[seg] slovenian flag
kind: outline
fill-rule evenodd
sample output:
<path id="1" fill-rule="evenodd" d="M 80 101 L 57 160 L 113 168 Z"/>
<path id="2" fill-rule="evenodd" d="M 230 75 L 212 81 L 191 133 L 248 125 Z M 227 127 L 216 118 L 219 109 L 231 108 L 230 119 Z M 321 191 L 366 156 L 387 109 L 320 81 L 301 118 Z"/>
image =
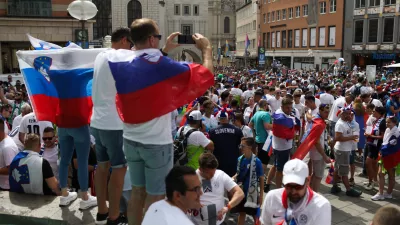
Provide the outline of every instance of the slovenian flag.
<path id="1" fill-rule="evenodd" d="M 269 156 L 271 156 L 273 152 L 272 147 L 272 141 L 273 135 L 272 131 L 268 130 L 270 131 L 267 131 L 267 135 L 268 135 L 263 147 L 262 150 L 267 151 Z"/>
<path id="2" fill-rule="evenodd" d="M 294 117 L 289 116 L 285 115 L 283 111 L 279 109 L 272 115 L 273 121 L 273 127 L 272 129 L 274 136 L 280 138 L 289 140 L 294 138 L 295 134 L 295 121 Z"/>
<path id="3" fill-rule="evenodd" d="M 74 128 L 83 126 L 89 124 L 92 110 L 92 98 L 91 100 L 92 88 L 93 68 L 95 59 L 98 54 L 105 49 L 89 49 L 69 48 L 67 47 L 60 49 L 25 51 L 18 51 L 17 54 L 20 69 L 23 75 L 32 105 L 36 116 L 39 121 L 50 121 L 64 128 Z"/>
<path id="4" fill-rule="evenodd" d="M 300 145 L 292 157 L 292 159 L 298 158 L 297 159 L 303 160 L 310 150 L 317 142 L 325 129 L 326 125 L 324 120 L 320 117 L 316 117 L 309 123 L 311 123 L 309 127 L 310 127 L 306 132 L 303 137 Z"/>
<path id="5" fill-rule="evenodd" d="M 381 152 L 383 163 L 384 168 L 387 170 L 394 168 L 399 164 L 400 164 L 400 139 L 398 135 L 394 134 L 390 136 L 389 141 L 384 141 L 381 148 Z"/>
<path id="6" fill-rule="evenodd" d="M 196 63 L 190 64 L 183 62 L 177 62 L 167 57 L 162 56 L 161 52 L 157 49 L 146 49 L 137 51 L 125 50 L 111 50 L 107 52 L 108 56 L 109 66 L 114 79 L 117 91 L 116 101 L 117 109 L 121 119 L 124 123 L 135 124 L 146 122 L 166 114 L 190 102 L 203 94 L 210 86 L 214 85 L 214 75 L 205 67 Z"/>
<path id="7" fill-rule="evenodd" d="M 58 49 L 62 49 L 62 47 L 58 45 L 41 40 L 33 37 L 28 34 L 27 33 L 28 38 L 31 43 L 32 47 L 36 50 L 45 50 Z"/>

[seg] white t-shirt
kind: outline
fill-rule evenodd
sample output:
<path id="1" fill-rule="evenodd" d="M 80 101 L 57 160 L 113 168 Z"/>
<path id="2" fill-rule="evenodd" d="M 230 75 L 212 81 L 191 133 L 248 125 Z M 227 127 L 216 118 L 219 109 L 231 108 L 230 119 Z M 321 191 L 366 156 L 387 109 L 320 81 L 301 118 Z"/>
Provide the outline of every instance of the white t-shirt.
<path id="1" fill-rule="evenodd" d="M 58 165 L 57 160 L 58 162 L 59 149 L 57 145 L 56 145 L 52 148 L 44 148 L 43 155 L 42 153 L 43 158 L 47 160 L 49 163 L 52 169 L 54 176 L 58 179 L 59 179 L 58 176 L 59 172 L 58 171 Z"/>
<path id="2" fill-rule="evenodd" d="M 177 207 L 172 205 L 165 200 L 161 200 L 152 204 L 147 211 L 145 215 L 143 220 L 142 225 L 194 225 L 193 223 L 186 215 L 182 210 Z"/>
<path id="3" fill-rule="evenodd" d="M 308 109 L 308 112 L 307 113 L 312 115 L 312 118 L 314 118 L 318 115 L 319 111 L 319 108 L 315 108 L 314 110 Z M 305 128 L 306 130 L 309 129 L 309 125 L 310 125 L 308 121 L 307 122 L 307 118 L 305 115 L 305 122 L 306 120 Z"/>
<path id="4" fill-rule="evenodd" d="M 324 93 L 320 95 L 320 99 L 319 97 L 321 103 L 323 104 L 332 105 L 335 99 L 334 98 L 331 94 L 327 93 Z"/>
<path id="5" fill-rule="evenodd" d="M 383 105 L 381 101 L 376 99 L 372 99 L 371 103 L 374 105 L 376 106 L 374 107 L 383 107 Z"/>
<path id="6" fill-rule="evenodd" d="M 254 137 L 253 132 L 251 128 L 245 125 L 244 124 L 241 128 L 243 135 L 243 137 L 247 138 L 248 137 Z"/>
<path id="7" fill-rule="evenodd" d="M 251 97 L 254 97 L 254 90 L 247 90 L 242 94 L 242 98 L 244 98 L 244 104 L 247 104 L 248 103 L 248 99 Z"/>
<path id="8" fill-rule="evenodd" d="M 17 116 L 21 113 L 22 107 L 26 102 L 22 101 L 21 103 L 16 103 L 15 100 L 11 100 L 7 99 L 8 100 L 8 104 L 11 105 L 12 108 L 11 109 L 13 114 L 9 116 L 12 118 L 15 118 Z"/>
<path id="9" fill-rule="evenodd" d="M 22 118 L 22 114 L 18 115 L 18 116 L 14 118 L 13 123 L 12 121 L 13 128 L 19 126 L 21 122 L 23 117 Z"/>
<path id="10" fill-rule="evenodd" d="M 315 146 L 312 146 L 310 152 L 310 159 L 315 160 L 320 160 L 322 159 L 322 155 L 320 154 Z M 325 139 L 327 138 L 326 136 L 327 134 L 325 129 L 322 134 L 319 138 L 319 141 L 322 147 L 323 149 L 324 147 Z"/>
<path id="11" fill-rule="evenodd" d="M 336 124 L 335 127 L 335 132 L 337 132 L 342 133 L 343 137 L 346 137 L 353 136 L 353 130 L 351 127 L 351 122 L 347 122 L 342 120 L 343 119 L 339 119 Z M 336 150 L 345 151 L 352 151 L 354 142 L 355 141 L 351 140 L 349 141 L 341 142 L 337 141 L 334 147 Z"/>
<path id="12" fill-rule="evenodd" d="M 299 111 L 300 115 L 301 116 L 305 115 L 305 107 L 302 103 L 296 104 L 295 103 L 293 104 L 294 108 L 295 108 Z"/>
<path id="13" fill-rule="evenodd" d="M 201 209 L 201 213 L 205 221 L 202 220 L 199 212 L 193 212 L 191 218 L 195 224 L 202 225 L 208 225 L 208 218 L 216 218 L 217 214 L 225 205 L 225 193 L 226 191 L 230 192 L 237 184 L 224 172 L 220 170 L 216 170 L 215 174 L 211 180 L 208 180 L 202 177 L 199 170 L 196 170 L 197 174 L 202 182 L 203 194 L 200 198 L 200 201 L 203 206 Z M 223 220 L 217 220 L 217 225 L 221 224 L 225 218 L 225 214 Z M 216 209 L 215 211 L 211 212 L 207 211 L 211 208 Z"/>
<path id="14" fill-rule="evenodd" d="M 306 205 L 304 209 L 299 212 L 293 213 L 293 215 L 296 219 L 299 225 L 311 225 L 320 224 L 329 225 L 332 223 L 331 219 L 331 204 L 326 198 L 319 194 L 314 192 L 313 197 L 310 202 Z M 263 225 L 275 225 L 283 221 L 285 218 L 286 209 L 282 206 L 282 196 L 284 188 L 272 190 L 266 195 L 262 208 L 261 213 L 260 220 Z M 308 201 L 308 199 L 304 199 L 303 201 Z"/>
<path id="15" fill-rule="evenodd" d="M 300 103 L 304 105 L 305 105 L 305 95 L 302 95 L 300 98 Z M 315 99 L 315 103 L 317 107 L 318 108 L 321 104 L 321 103 L 320 99 L 316 98 Z"/>
<path id="16" fill-rule="evenodd" d="M 53 127 L 53 125 L 51 122 L 47 121 L 37 121 L 35 114 L 33 112 L 24 116 L 22 119 L 19 130 L 20 133 L 26 133 L 24 134 L 34 133 L 40 135 L 40 139 L 43 144 L 43 140 L 41 138 L 43 136 L 43 132 L 46 127 Z"/>
<path id="17" fill-rule="evenodd" d="M 211 99 L 214 103 L 218 103 L 219 98 L 218 95 L 214 94 L 213 93 Z"/>
<path id="18" fill-rule="evenodd" d="M 203 122 L 203 123 L 209 130 L 214 128 L 218 127 L 218 122 L 214 115 L 211 115 L 210 118 L 209 118 L 204 115 L 202 116 Z"/>
<path id="19" fill-rule="evenodd" d="M 177 120 L 178 114 L 179 116 L 178 110 L 175 110 L 171 112 L 171 132 L 176 132 L 177 128 Z"/>
<path id="20" fill-rule="evenodd" d="M 198 131 L 193 131 L 189 136 L 187 140 L 188 145 L 201 146 L 204 148 L 211 142 L 202 132 Z M 186 135 L 189 130 L 194 129 L 188 125 L 186 126 L 184 126 L 183 135 Z M 177 135 L 181 135 L 180 134 L 182 127 L 178 130 Z"/>
<path id="21" fill-rule="evenodd" d="M 8 127 L 8 125 L 6 121 L 4 121 L 4 130 L 5 134 L 8 134 L 10 131 Z"/>
<path id="22" fill-rule="evenodd" d="M 252 115 L 254 108 L 253 106 L 253 108 L 249 106 L 249 107 L 246 108 L 244 112 L 244 119 L 246 124 L 248 124 L 250 121 L 250 116 Z"/>
<path id="23" fill-rule="evenodd" d="M 118 114 L 116 105 L 115 101 L 115 97 L 117 93 L 114 79 L 111 73 L 107 57 L 107 52 L 103 52 L 98 55 L 94 63 L 93 81 L 92 90 L 93 109 L 93 113 L 91 119 L 91 126 L 98 129 L 107 130 L 123 130 L 123 123 Z"/>
<path id="24" fill-rule="evenodd" d="M 336 122 L 340 119 L 337 117 L 337 113 L 340 109 L 341 108 L 345 106 L 346 102 L 345 97 L 339 97 L 341 98 L 336 99 L 333 104 L 330 111 L 328 119 L 333 122 Z"/>
<path id="25" fill-rule="evenodd" d="M 16 145 L 11 137 L 7 136 L 6 137 L 6 138 L 1 141 L 0 144 L 0 168 L 3 168 L 9 166 L 14 158 L 19 152 L 17 145 Z M 10 189 L 9 182 L 9 176 L 7 175 L 0 175 L 0 187 L 3 189 Z"/>
<path id="26" fill-rule="evenodd" d="M 276 97 L 272 97 L 267 100 L 268 105 L 269 103 L 269 107 L 271 114 L 272 114 L 281 107 L 282 103 L 282 98 L 276 99 Z"/>
<path id="27" fill-rule="evenodd" d="M 232 94 L 234 96 L 242 96 L 243 92 L 241 89 L 237 88 L 232 88 L 230 92 L 230 94 Z"/>

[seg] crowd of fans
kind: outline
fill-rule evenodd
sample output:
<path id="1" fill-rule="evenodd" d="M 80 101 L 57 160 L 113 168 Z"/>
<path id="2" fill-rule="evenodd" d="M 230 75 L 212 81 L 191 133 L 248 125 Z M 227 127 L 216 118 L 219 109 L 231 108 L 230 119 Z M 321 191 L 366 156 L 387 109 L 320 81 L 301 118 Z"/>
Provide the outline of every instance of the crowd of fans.
<path id="1" fill-rule="evenodd" d="M 400 165 L 384 165 L 382 159 L 382 151 L 391 146 L 396 146 L 400 133 L 397 127 L 400 119 L 400 91 L 396 73 L 385 71 L 377 73 L 374 81 L 355 71 L 341 71 L 333 73 L 322 71 L 261 71 L 251 72 L 228 67 L 213 67 L 210 42 L 198 33 L 193 38 L 203 55 L 203 66 L 215 75 L 215 85 L 191 103 L 171 112 L 141 124 L 130 124 L 120 120 L 115 101 L 116 90 L 107 60 L 108 51 L 98 55 L 95 62 L 93 84 L 93 113 L 90 125 L 78 128 L 60 128 L 48 121 L 37 121 L 31 107 L 24 85 L 19 82 L 13 83 L 12 77 L 1 84 L 0 95 L 1 102 L 0 117 L 5 123 L 0 123 L 0 190 L 24 193 L 60 196 L 60 206 L 67 206 L 78 197 L 77 189 L 81 194 L 80 210 L 98 206 L 96 224 L 132 224 L 136 225 L 173 224 L 223 224 L 226 214 L 238 213 L 238 225 L 244 225 L 246 215 L 253 216 L 255 223 L 266 225 L 284 224 L 331 224 L 331 207 L 329 201 L 317 192 L 331 165 L 334 169 L 331 192 L 338 195 L 341 190 L 340 183 L 344 186 L 346 195 L 358 198 L 363 192 L 354 188 L 355 162 L 359 158 L 363 165 L 362 173 L 357 175 L 369 178 L 363 187 L 369 191 L 377 189 L 372 201 L 392 199 L 396 173 L 400 173 Z M 129 50 L 134 43 L 136 52 L 158 49 L 158 27 L 152 20 L 140 19 L 134 22 L 131 27 L 118 29 L 112 34 L 112 48 Z M 313 131 L 317 119 L 324 121 L 324 129 L 309 148 L 305 157 L 300 159 L 290 159 Z M 381 212 L 374 221 L 375 225 L 391 224 L 382 221 L 400 217 L 397 209 L 388 209 Z M 167 44 L 157 54 L 167 55 L 176 45 L 172 40 L 180 33 L 173 33 L 167 40 Z M 389 185 L 385 192 L 385 174 L 389 175 Z M 148 99 L 155 98 L 164 93 L 155 93 Z M 383 216 L 389 210 L 394 211 L 388 216 Z"/>

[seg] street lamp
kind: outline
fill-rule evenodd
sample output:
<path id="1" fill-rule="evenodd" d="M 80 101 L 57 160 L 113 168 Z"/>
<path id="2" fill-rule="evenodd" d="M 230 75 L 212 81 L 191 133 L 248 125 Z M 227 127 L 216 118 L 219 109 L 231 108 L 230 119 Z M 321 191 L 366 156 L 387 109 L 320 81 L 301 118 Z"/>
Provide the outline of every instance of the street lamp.
<path id="1" fill-rule="evenodd" d="M 79 20 L 81 22 L 82 28 L 82 33 L 81 38 L 82 46 L 84 49 L 85 39 L 85 22 L 90 19 L 91 19 L 96 16 L 98 10 L 95 4 L 88 0 L 76 0 L 69 4 L 67 10 L 72 17 Z M 89 41 L 88 38 L 87 36 L 87 41 Z"/>

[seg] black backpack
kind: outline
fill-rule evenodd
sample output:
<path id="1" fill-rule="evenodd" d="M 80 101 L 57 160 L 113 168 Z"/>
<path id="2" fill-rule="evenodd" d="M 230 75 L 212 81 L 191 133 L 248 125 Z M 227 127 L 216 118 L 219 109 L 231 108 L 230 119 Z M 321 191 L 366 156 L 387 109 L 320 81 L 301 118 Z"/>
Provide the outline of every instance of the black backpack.
<path id="1" fill-rule="evenodd" d="M 177 139 L 174 142 L 174 166 L 182 166 L 187 164 L 188 162 L 187 151 L 188 137 L 197 129 L 193 129 L 189 130 L 184 136 L 183 133 L 184 127 L 182 127 L 182 128 Z"/>

